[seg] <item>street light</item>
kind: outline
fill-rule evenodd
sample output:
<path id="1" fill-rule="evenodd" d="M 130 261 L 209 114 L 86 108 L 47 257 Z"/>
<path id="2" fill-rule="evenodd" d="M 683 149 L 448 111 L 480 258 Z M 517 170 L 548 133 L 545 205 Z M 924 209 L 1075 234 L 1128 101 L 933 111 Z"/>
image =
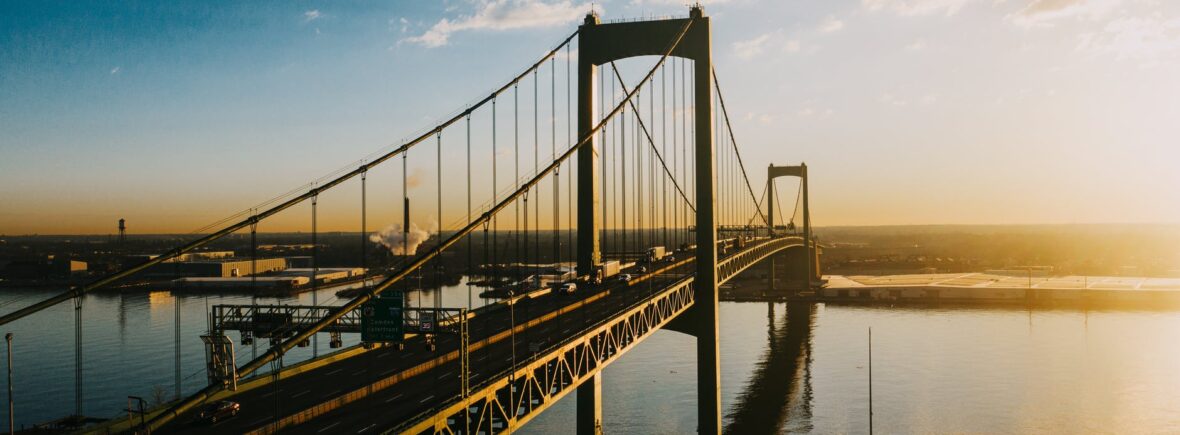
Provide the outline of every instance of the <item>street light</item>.
<path id="1" fill-rule="evenodd" d="M 515 291 L 509 288 L 508 292 L 510 312 L 511 362 L 511 369 L 509 377 L 509 384 L 510 406 L 512 409 L 512 418 L 516 418 L 515 385 L 516 355 L 515 332 L 515 318 L 514 314 L 515 298 Z"/>
<path id="2" fill-rule="evenodd" d="M 14 406 L 13 397 L 12 374 L 12 346 L 13 334 L 10 332 L 5 335 L 7 346 L 7 356 L 8 360 L 7 369 L 8 397 L 9 434 L 14 434 Z"/>

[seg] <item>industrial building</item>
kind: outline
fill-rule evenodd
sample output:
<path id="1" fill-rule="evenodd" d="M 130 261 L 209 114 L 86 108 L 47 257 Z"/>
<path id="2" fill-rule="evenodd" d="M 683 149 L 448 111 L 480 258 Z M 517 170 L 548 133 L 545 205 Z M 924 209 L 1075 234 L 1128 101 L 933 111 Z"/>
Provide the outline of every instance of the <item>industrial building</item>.
<path id="1" fill-rule="evenodd" d="M 197 252 L 192 252 L 181 254 L 175 258 L 167 260 L 165 262 L 187 262 L 207 260 L 216 260 L 233 258 L 235 255 L 234 251 L 201 251 Z M 161 254 L 140 254 L 136 255 L 130 255 L 126 258 L 131 262 L 141 262 L 150 260 L 159 257 Z"/>
<path id="2" fill-rule="evenodd" d="M 0 277 L 7 279 L 63 279 L 87 275 L 88 266 L 86 262 L 73 260 L 66 258 L 57 258 L 53 255 L 49 255 L 42 258 L 35 258 L 17 259 L 9 261 L 0 268 Z"/>
<path id="3" fill-rule="evenodd" d="M 147 269 L 142 275 L 147 278 L 207 277 L 241 277 L 285 270 L 288 266 L 285 258 L 261 258 L 256 260 L 246 259 L 238 259 L 180 262 L 168 262 L 155 265 Z"/>
<path id="4" fill-rule="evenodd" d="M 316 280 L 320 283 L 327 283 L 361 277 L 365 274 L 365 268 L 320 268 L 316 269 L 308 268 L 290 268 L 281 272 L 279 276 L 295 276 L 304 277 L 310 279 L 314 271 Z"/>
<path id="5" fill-rule="evenodd" d="M 256 288 L 261 291 L 285 291 L 307 285 L 310 281 L 307 277 L 297 276 L 260 276 L 256 277 L 193 277 L 181 278 L 171 281 L 175 288 L 187 290 L 219 290 Z"/>

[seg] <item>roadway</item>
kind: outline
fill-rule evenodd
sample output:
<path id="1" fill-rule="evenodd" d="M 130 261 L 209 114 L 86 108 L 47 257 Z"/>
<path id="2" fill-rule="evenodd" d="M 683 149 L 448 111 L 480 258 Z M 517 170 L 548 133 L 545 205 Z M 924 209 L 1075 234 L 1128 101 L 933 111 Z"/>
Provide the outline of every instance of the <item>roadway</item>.
<path id="1" fill-rule="evenodd" d="M 459 360 L 445 357 L 458 348 L 458 336 L 438 335 L 436 351 L 431 351 L 421 335 L 408 339 L 403 350 L 392 347 L 383 347 L 235 395 L 232 399 L 242 404 L 240 415 L 212 425 L 194 423 L 195 412 L 186 413 L 161 430 L 166 433 L 242 433 L 264 428 L 276 420 L 334 399 L 400 373 L 404 376 L 413 368 L 419 367 L 419 371 L 365 397 L 331 410 L 304 424 L 282 428 L 284 433 L 367 433 L 393 426 L 460 392 Z M 517 331 L 515 339 L 517 362 L 529 359 L 529 344 L 537 341 L 542 349 L 578 335 L 584 330 L 691 272 L 692 261 L 680 252 L 677 265 L 628 283 L 615 280 L 598 286 L 580 286 L 576 295 L 548 294 L 518 301 L 513 311 L 505 308 L 482 313 L 470 320 L 471 386 L 512 368 L 513 348 L 508 326 L 513 316 L 518 326 L 539 318 L 543 320 Z M 547 315 L 563 309 L 569 312 L 556 317 Z M 579 307 L 579 301 L 591 301 Z"/>

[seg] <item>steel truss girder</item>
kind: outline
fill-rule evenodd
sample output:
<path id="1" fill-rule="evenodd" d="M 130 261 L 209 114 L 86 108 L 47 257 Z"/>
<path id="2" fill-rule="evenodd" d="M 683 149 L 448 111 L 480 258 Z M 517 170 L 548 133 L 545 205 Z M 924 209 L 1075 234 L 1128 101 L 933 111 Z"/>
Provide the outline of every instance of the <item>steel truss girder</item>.
<path id="1" fill-rule="evenodd" d="M 433 434 L 492 433 L 510 431 L 528 422 L 620 356 L 693 305 L 693 277 L 687 277 L 675 283 L 666 290 L 616 316 L 606 320 L 584 334 L 553 347 L 513 372 L 506 372 L 475 388 L 467 399 L 456 397 L 438 407 L 421 414 L 390 433 Z"/>
<path id="2" fill-rule="evenodd" d="M 316 323 L 338 307 L 332 306 L 267 305 L 214 305 L 211 309 L 213 330 L 222 332 L 232 330 L 257 332 L 254 321 L 256 314 L 281 314 L 290 316 L 290 323 L 282 325 L 281 331 L 296 331 L 302 328 Z M 360 333 L 361 318 L 359 310 L 351 310 L 332 325 L 323 329 L 324 332 Z"/>
<path id="3" fill-rule="evenodd" d="M 691 307 L 693 303 L 693 276 L 688 276 L 674 283 L 667 289 L 648 300 L 610 319 L 581 335 L 556 346 L 512 373 L 504 372 L 478 387 L 466 398 L 456 397 L 411 419 L 388 433 L 413 434 L 457 434 L 509 432 L 526 423 L 600 371 L 624 353 Z M 718 280 L 723 283 L 755 264 L 778 252 L 793 246 L 802 246 L 802 238 L 793 236 L 759 240 L 718 263 Z M 516 415 L 510 415 L 515 407 Z"/>
<path id="4" fill-rule="evenodd" d="M 773 238 L 751 246 L 718 262 L 717 267 L 719 284 L 727 281 L 751 266 L 778 252 L 794 246 L 803 246 L 803 238 L 795 236 Z"/>

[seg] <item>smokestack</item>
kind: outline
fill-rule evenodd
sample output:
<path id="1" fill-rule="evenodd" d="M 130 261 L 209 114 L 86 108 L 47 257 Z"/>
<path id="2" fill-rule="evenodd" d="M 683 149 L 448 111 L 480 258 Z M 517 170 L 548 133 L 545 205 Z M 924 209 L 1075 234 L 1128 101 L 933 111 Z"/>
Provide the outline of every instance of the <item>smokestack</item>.
<path id="1" fill-rule="evenodd" d="M 118 222 L 119 240 L 121 246 L 125 241 L 125 234 L 126 228 L 125 223 L 125 219 L 120 218 Z"/>

